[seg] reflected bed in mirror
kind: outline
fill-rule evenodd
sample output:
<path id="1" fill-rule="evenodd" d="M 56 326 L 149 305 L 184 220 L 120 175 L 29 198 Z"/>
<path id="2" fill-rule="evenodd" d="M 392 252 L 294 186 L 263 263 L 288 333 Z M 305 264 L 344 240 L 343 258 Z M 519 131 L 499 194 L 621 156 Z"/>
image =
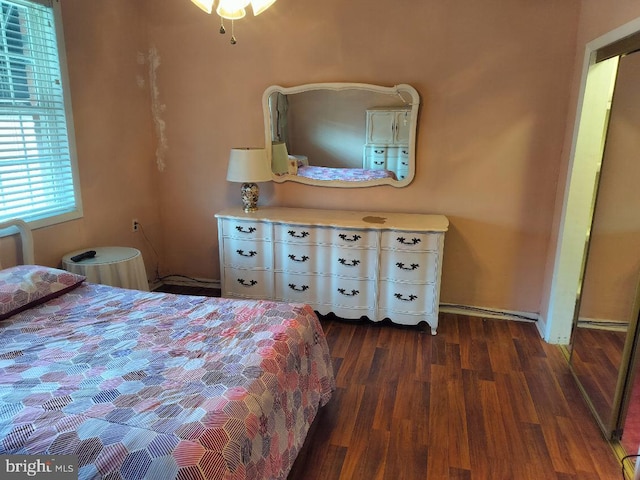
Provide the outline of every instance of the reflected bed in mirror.
<path id="1" fill-rule="evenodd" d="M 262 98 L 265 127 L 265 144 L 272 167 L 274 182 L 293 181 L 311 185 L 338 187 L 365 187 L 377 185 L 407 186 L 415 176 L 415 151 L 417 120 L 420 100 L 417 92 L 412 86 L 405 84 L 389 87 L 357 83 L 317 83 L 290 87 L 271 86 L 266 89 Z"/>

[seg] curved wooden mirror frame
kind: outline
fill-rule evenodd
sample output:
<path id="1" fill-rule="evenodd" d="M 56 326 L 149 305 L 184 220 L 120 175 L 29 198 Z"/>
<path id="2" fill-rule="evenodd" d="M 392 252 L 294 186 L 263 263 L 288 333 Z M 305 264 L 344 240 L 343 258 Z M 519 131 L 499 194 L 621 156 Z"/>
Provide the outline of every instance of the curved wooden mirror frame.
<path id="1" fill-rule="evenodd" d="M 262 97 L 267 155 L 274 171 L 273 180 L 277 182 L 292 181 L 310 185 L 347 188 L 368 187 L 378 185 L 407 186 L 414 179 L 417 122 L 420 100 L 417 90 L 406 83 L 390 87 L 359 83 L 315 83 L 289 87 L 274 85 L 267 88 Z M 374 121 L 367 123 L 367 110 L 387 112 L 395 111 L 394 140 L 385 141 L 382 148 L 371 142 L 372 133 L 380 124 L 373 126 Z M 289 166 L 283 166 L 283 156 L 292 155 Z M 308 165 L 321 168 L 296 170 L 298 164 L 302 166 Z M 387 156 L 384 164 L 373 159 L 377 156 Z M 272 150 L 272 144 L 287 144 L 286 154 L 281 145 Z"/>

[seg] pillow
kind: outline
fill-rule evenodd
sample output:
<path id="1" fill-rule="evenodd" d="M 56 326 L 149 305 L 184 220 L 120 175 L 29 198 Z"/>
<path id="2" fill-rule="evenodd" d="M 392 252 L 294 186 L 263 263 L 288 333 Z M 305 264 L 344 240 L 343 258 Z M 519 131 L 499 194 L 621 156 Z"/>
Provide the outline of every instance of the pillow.
<path id="1" fill-rule="evenodd" d="M 77 287 L 85 280 L 84 276 L 53 268 L 34 265 L 22 265 L 0 270 L 0 321 L 12 315 L 61 295 Z"/>

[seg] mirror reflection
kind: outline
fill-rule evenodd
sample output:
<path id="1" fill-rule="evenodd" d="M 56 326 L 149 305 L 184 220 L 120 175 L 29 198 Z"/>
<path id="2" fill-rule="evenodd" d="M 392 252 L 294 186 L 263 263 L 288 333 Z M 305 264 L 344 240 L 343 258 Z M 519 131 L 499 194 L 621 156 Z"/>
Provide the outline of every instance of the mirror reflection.
<path id="1" fill-rule="evenodd" d="M 415 173 L 415 141 L 419 103 L 418 93 L 413 87 L 404 84 L 393 87 L 351 83 L 323 83 L 291 87 L 271 86 L 263 93 L 263 106 L 265 125 L 265 138 L 275 182 L 292 181 L 313 185 L 347 187 L 358 187 L 387 184 L 399 187 L 409 185 Z"/>
<path id="2" fill-rule="evenodd" d="M 640 175 L 640 163 L 636 160 L 640 142 L 637 132 L 640 125 L 640 92 L 637 87 L 640 76 L 640 52 L 620 56 L 610 110 L 605 149 L 601 164 L 591 227 L 588 237 L 588 251 L 572 338 L 570 362 L 574 373 L 605 434 L 610 438 L 621 441 L 627 453 L 637 453 L 640 442 L 640 375 L 635 374 L 637 340 L 640 264 L 640 191 L 636 182 Z M 635 391 L 636 401 L 632 400 Z"/>

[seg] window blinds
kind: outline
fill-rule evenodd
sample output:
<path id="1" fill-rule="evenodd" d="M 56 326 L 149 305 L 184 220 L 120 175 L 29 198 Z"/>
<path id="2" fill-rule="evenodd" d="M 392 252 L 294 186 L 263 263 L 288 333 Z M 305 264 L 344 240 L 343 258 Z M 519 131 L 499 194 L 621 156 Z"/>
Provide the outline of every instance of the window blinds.
<path id="1" fill-rule="evenodd" d="M 20 0 L 0 1 L 0 221 L 10 218 L 20 218 L 28 222 L 76 211 L 76 197 L 65 111 L 65 105 L 53 12 L 51 7 L 39 2 Z"/>

